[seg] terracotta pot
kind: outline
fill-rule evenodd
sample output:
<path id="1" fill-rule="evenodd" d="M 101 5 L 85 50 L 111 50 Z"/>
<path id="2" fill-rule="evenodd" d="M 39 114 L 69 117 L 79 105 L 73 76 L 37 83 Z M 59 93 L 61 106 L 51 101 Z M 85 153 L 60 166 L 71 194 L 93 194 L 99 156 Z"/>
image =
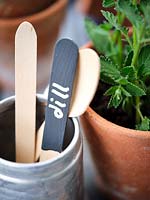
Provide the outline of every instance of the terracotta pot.
<path id="1" fill-rule="evenodd" d="M 68 0 L 57 0 L 52 5 L 41 11 L 35 14 L 29 16 L 17 18 L 12 18 L 6 19 L 0 18 L 0 88 L 2 88 L 4 92 L 11 93 L 15 92 L 14 91 L 14 43 L 15 33 L 17 28 L 20 23 L 24 21 L 28 21 L 32 23 L 37 33 L 38 41 L 38 66 L 37 83 L 38 81 L 37 87 L 38 91 L 46 87 L 48 83 L 50 71 L 51 57 L 53 49 L 55 43 L 60 29 L 60 25 L 62 24 L 67 6 Z"/>
<path id="2" fill-rule="evenodd" d="M 19 17 L 29 15 L 40 11 L 44 9 L 53 3 L 56 0 L 31 0 L 33 1 L 25 0 L 0 0 L 0 17 L 6 18 L 11 17 Z"/>
<path id="3" fill-rule="evenodd" d="M 103 20 L 104 18 L 102 14 L 101 15 L 101 10 L 106 10 L 102 5 L 102 0 L 77 0 L 76 5 L 79 10 L 84 14 L 92 17 L 99 21 L 99 20 Z M 109 8 L 109 10 L 107 7 L 107 11 L 115 12 L 113 8 Z"/>
<path id="4" fill-rule="evenodd" d="M 90 148 L 96 168 L 97 168 L 98 176 L 99 187 L 102 192 L 112 200 L 146 200 L 150 199 L 150 131 L 138 131 L 122 127 L 112 123 L 103 118 L 96 113 L 93 109 L 89 107 L 85 113 L 80 118 L 83 129 L 89 143 Z"/>

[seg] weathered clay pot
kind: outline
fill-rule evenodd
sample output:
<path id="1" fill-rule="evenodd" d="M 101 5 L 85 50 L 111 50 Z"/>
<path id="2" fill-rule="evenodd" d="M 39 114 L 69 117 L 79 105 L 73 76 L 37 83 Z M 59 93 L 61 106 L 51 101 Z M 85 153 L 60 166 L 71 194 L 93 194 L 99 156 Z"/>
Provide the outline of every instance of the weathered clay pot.
<path id="1" fill-rule="evenodd" d="M 17 28 L 20 23 L 24 21 L 28 21 L 32 23 L 37 33 L 38 41 L 38 73 L 37 77 L 38 87 L 38 91 L 46 87 L 49 77 L 52 51 L 60 29 L 60 25 L 62 24 L 64 17 L 67 5 L 68 0 L 57 0 L 52 5 L 41 11 L 35 14 L 23 17 L 17 18 L 12 18 L 6 19 L 0 18 L 0 88 L 5 92 L 9 93 L 13 93 L 14 89 L 14 52 L 14 43 L 15 33 Z"/>
<path id="2" fill-rule="evenodd" d="M 100 19 L 100 21 L 104 19 L 103 15 L 101 14 L 101 10 L 105 10 L 105 9 L 102 5 L 102 0 L 77 0 L 76 5 L 79 10 L 84 14 L 92 17 L 99 21 Z M 115 12 L 113 8 L 109 8 L 109 9 L 107 8 L 108 11 Z"/>
<path id="3" fill-rule="evenodd" d="M 99 175 L 98 179 L 99 185 L 100 190 L 107 196 L 112 200 L 146 200 L 150 199 L 150 131 L 138 131 L 122 127 L 112 123 L 103 118 L 96 113 L 93 109 L 89 107 L 85 113 L 80 118 L 83 129 L 89 143 L 90 149 Z"/>
<path id="4" fill-rule="evenodd" d="M 29 15 L 40 11 L 44 9 L 53 3 L 56 0 L 31 0 L 33 1 L 25 0 L 0 0 L 0 17 L 6 18 L 13 17 L 19 17 Z"/>

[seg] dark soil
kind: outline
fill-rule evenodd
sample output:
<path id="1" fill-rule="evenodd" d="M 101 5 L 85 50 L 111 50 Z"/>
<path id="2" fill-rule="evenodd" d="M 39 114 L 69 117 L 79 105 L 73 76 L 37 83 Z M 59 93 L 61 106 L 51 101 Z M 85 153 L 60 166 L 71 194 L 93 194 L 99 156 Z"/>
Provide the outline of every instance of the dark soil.
<path id="1" fill-rule="evenodd" d="M 100 83 L 97 90 L 96 94 L 91 104 L 91 106 L 96 112 L 97 113 L 101 116 L 110 121 L 118 125 L 120 125 L 124 127 L 129 128 L 135 129 L 135 120 L 130 116 L 128 116 L 128 113 L 127 113 L 120 108 L 114 109 L 116 108 L 109 108 L 108 110 L 107 104 L 108 106 L 109 98 L 111 97 L 105 96 L 104 95 L 105 91 L 107 90 L 109 86 L 105 84 L 100 82 Z"/>

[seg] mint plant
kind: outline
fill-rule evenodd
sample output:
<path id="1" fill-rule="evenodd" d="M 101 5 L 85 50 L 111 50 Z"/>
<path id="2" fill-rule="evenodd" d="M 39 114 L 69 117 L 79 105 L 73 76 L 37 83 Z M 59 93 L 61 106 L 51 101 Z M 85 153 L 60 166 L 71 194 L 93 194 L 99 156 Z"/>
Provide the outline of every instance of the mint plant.
<path id="1" fill-rule="evenodd" d="M 148 114 L 148 110 L 150 107 L 150 19 L 149 21 L 150 13 L 150 0 L 144 0 L 141 1 L 137 0 L 103 0 L 103 6 L 107 8 L 108 7 L 114 7 L 116 14 L 103 10 L 101 11 L 106 20 L 103 23 L 98 25 L 90 19 L 85 20 L 86 29 L 93 43 L 95 48 L 100 55 L 101 69 L 101 81 L 102 81 L 110 86 L 104 95 L 111 96 L 107 107 L 112 107 L 116 108 L 120 107 L 128 113 L 131 108 L 135 109 L 135 128 L 141 130 L 150 130 L 150 111 Z M 130 28 L 124 25 L 127 19 L 130 23 Z"/>

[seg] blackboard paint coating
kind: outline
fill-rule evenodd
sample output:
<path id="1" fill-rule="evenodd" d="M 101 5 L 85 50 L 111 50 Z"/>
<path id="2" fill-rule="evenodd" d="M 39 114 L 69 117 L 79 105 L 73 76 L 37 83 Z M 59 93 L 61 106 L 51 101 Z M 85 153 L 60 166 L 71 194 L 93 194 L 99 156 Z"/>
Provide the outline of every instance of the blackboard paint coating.
<path id="1" fill-rule="evenodd" d="M 45 125 L 44 129 L 42 145 L 42 149 L 46 156 L 48 150 L 51 150 L 56 151 L 61 153 L 62 151 L 65 130 L 66 126 L 66 122 L 69 114 L 69 110 L 72 94 L 74 80 L 77 67 L 78 61 L 79 50 L 77 45 L 71 40 L 66 38 L 59 40 L 56 44 L 54 52 L 52 67 L 52 70 L 50 76 L 48 96 L 48 106 L 46 107 L 45 116 Z"/>

